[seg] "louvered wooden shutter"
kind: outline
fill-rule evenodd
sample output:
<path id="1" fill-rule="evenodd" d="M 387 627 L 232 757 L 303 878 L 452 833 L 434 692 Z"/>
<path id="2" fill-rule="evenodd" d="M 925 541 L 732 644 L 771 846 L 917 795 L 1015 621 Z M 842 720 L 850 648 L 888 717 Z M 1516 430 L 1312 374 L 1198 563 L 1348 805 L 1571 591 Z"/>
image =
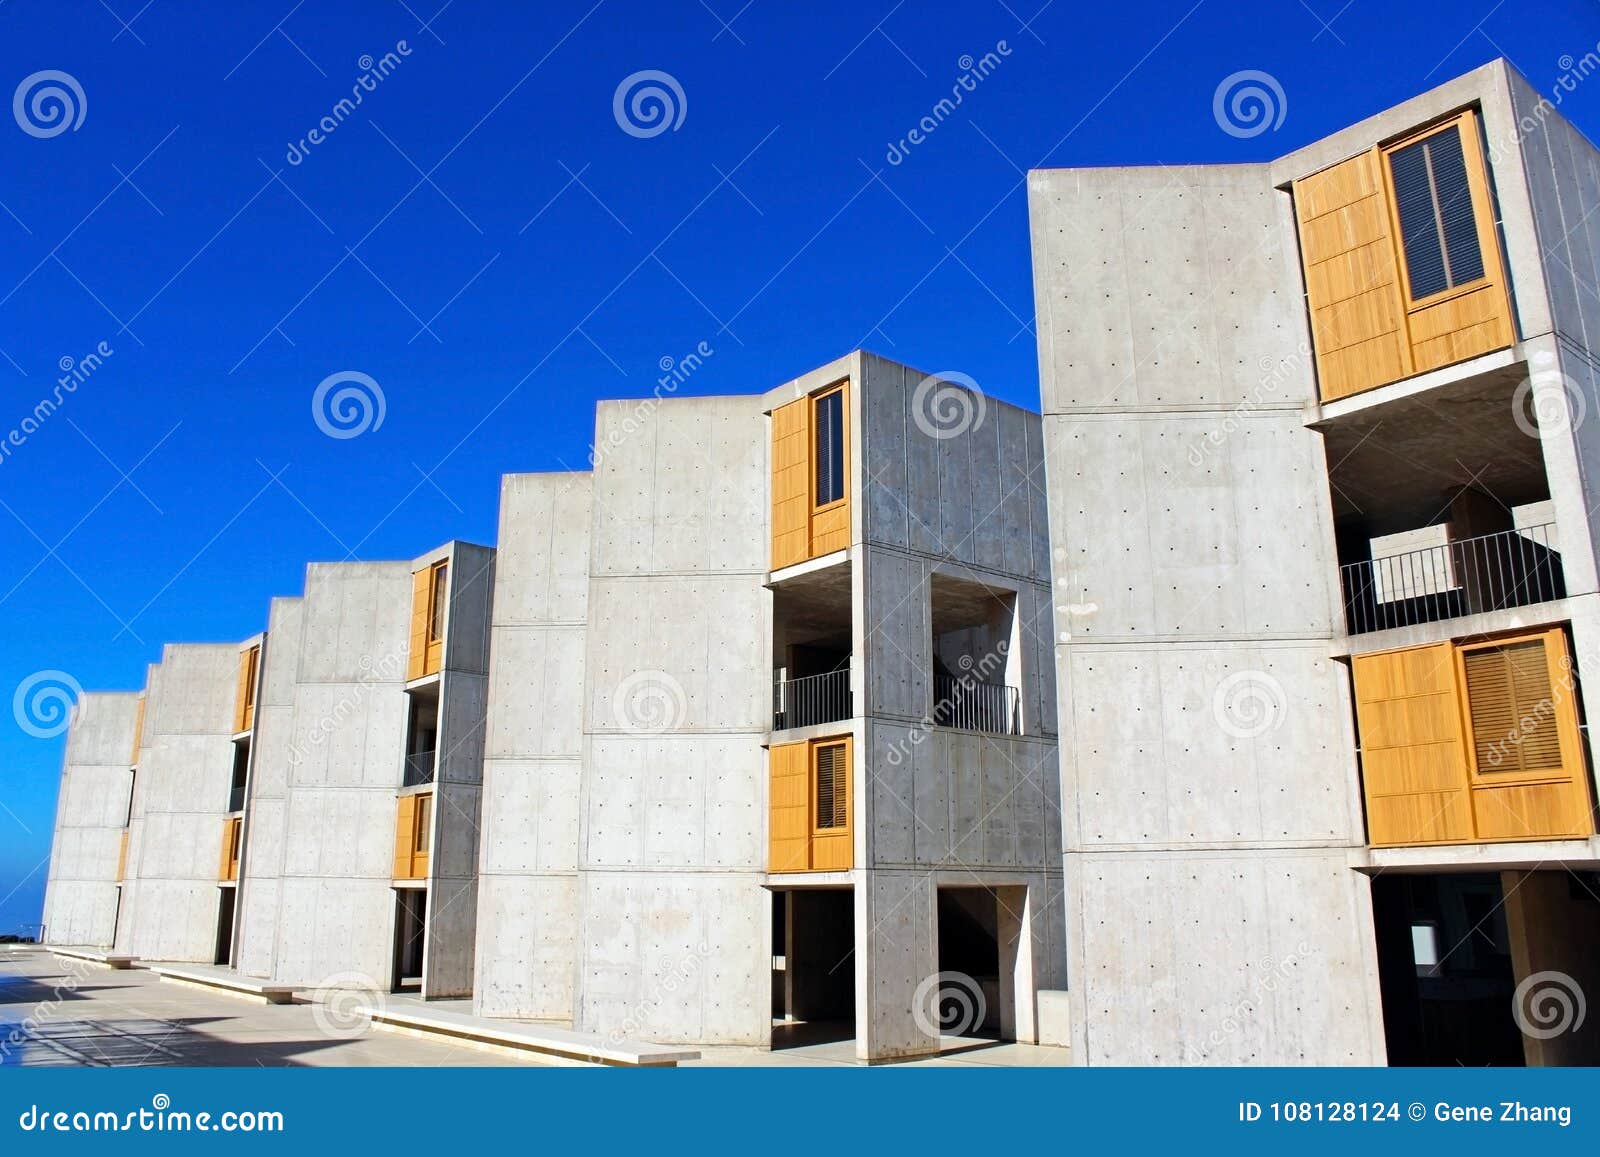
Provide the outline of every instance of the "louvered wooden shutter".
<path id="1" fill-rule="evenodd" d="M 1543 641 L 1527 641 L 1465 653 L 1464 664 L 1475 755 L 1479 772 L 1558 770 L 1562 767 L 1561 749 L 1554 716 L 1555 709 Z"/>
<path id="2" fill-rule="evenodd" d="M 424 568 L 413 574 L 412 614 L 410 623 L 407 674 L 407 680 L 420 678 L 425 673 L 428 647 L 429 603 L 432 577 L 430 568 Z"/>
<path id="3" fill-rule="evenodd" d="M 846 793 L 848 769 L 844 764 L 844 748 L 842 744 L 829 744 L 818 748 L 816 754 L 816 826 L 819 830 L 843 826 L 847 822 Z"/>

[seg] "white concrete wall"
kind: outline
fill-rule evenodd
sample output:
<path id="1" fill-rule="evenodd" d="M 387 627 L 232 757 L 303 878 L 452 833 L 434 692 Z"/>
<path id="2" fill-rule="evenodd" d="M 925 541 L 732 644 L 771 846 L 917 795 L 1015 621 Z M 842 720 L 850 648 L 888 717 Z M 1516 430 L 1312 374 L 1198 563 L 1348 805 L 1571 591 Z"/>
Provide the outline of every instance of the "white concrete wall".
<path id="1" fill-rule="evenodd" d="M 252 758 L 239 888 L 235 968 L 242 973 L 260 978 L 271 977 L 276 953 L 286 841 L 291 749 L 294 742 L 294 697 L 303 625 L 303 599 L 275 598 L 271 602 L 256 703 Z"/>
<path id="2" fill-rule="evenodd" d="M 603 403 L 598 410 L 596 445 L 608 448 L 596 464 L 586 660 L 585 758 L 582 791 L 578 1027 L 648 1039 L 764 1045 L 770 1030 L 770 899 L 765 890 L 766 731 L 769 726 L 771 599 L 762 585 L 767 573 L 767 432 L 760 397 Z"/>
<path id="3" fill-rule="evenodd" d="M 67 734 L 44 907 L 44 940 L 52 944 L 103 947 L 112 945 L 117 917 L 119 852 L 129 805 L 138 693 L 85 693 L 78 698 Z"/>
<path id="4" fill-rule="evenodd" d="M 1314 387 L 1288 199 L 1272 187 L 1266 166 L 1039 171 L 1029 181 L 1053 568 L 1073 1046 L 1077 1063 L 1378 1063 L 1384 1058 L 1367 883 L 1345 865 L 1364 841 L 1346 675 L 1329 657 L 1338 598 L 1327 483 L 1317 436 L 1301 424 Z"/>
<path id="5" fill-rule="evenodd" d="M 858 815 L 864 831 L 857 863 L 857 1051 L 868 1060 L 926 1053 L 938 1045 L 912 1012 L 917 992 L 938 974 L 938 885 L 985 883 L 1017 889 L 1029 899 L 1014 917 L 1034 946 L 1017 998 L 1019 1032 L 1033 1032 L 1035 991 L 1065 984 L 1061 851 L 1048 526 L 1043 480 L 1044 447 L 1039 415 L 865 352 L 859 356 L 860 504 L 856 530 L 858 607 L 855 649 L 862 672 L 865 724 L 858 769 Z M 1023 736 L 983 734 L 933 726 L 933 582 L 936 576 L 989 588 L 1012 609 L 1004 640 L 970 670 L 953 665 L 951 671 L 1019 688 Z"/>
<path id="6" fill-rule="evenodd" d="M 151 666 L 135 789 L 117 950 L 151 960 L 211 962 L 216 950 L 220 897 L 218 879 L 233 760 L 232 740 L 239 652 L 236 644 L 168 644 L 159 665 Z"/>
<path id="7" fill-rule="evenodd" d="M 490 653 L 488 719 L 485 746 L 474 1008 L 481 1015 L 569 1022 L 573 1019 L 577 965 L 579 804 L 583 741 L 584 661 L 592 487 L 588 473 L 507 475 L 502 483 Z"/>
<path id="8" fill-rule="evenodd" d="M 412 583 L 410 562 L 311 564 L 302 601 L 285 619 L 300 618 L 299 644 L 286 643 L 275 628 L 270 635 L 273 646 L 293 646 L 296 659 L 286 746 L 273 739 L 273 758 L 284 758 L 286 786 L 282 870 L 271 975 L 278 982 L 312 984 L 359 974 L 386 989 L 392 979 L 393 873 L 396 796 L 401 784 L 406 721 L 404 691 Z M 262 784 L 273 774 L 262 766 Z"/>

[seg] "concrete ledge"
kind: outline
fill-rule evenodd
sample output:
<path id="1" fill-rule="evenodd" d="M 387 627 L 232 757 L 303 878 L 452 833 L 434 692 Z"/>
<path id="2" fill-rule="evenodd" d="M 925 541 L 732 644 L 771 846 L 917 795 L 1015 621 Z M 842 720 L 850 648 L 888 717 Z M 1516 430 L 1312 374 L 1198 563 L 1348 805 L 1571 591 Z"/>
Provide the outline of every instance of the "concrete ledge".
<path id="1" fill-rule="evenodd" d="M 474 1045 L 541 1054 L 564 1062 L 622 1066 L 668 1067 L 701 1058 L 699 1051 L 624 1040 L 614 1040 L 597 1035 L 550 1027 L 513 1022 L 496 1022 L 489 1019 L 441 1010 L 391 1007 L 368 1003 L 362 1009 L 376 1027 L 394 1031 L 449 1037 Z"/>
<path id="2" fill-rule="evenodd" d="M 265 983 L 221 969 L 209 969 L 203 966 L 150 964 L 148 968 L 163 980 L 189 986 L 224 991 L 234 995 L 257 998 L 269 1004 L 286 1004 L 294 1002 L 294 986 Z"/>
<path id="3" fill-rule="evenodd" d="M 65 946 L 48 946 L 47 950 L 55 956 L 91 962 L 111 969 L 124 970 L 137 967 L 137 958 L 129 954 L 119 954 L 96 949 Z"/>

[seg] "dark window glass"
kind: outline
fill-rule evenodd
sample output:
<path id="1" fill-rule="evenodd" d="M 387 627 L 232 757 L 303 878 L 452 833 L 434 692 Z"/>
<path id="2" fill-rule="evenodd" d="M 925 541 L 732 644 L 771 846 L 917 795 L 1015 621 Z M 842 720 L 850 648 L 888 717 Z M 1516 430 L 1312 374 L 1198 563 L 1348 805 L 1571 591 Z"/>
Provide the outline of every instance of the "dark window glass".
<path id="1" fill-rule="evenodd" d="M 844 498 L 843 391 L 835 391 L 817 399 L 814 405 L 814 422 L 816 446 L 816 505 L 820 507 Z"/>
<path id="2" fill-rule="evenodd" d="M 816 752 L 816 829 L 821 830 L 848 826 L 847 803 L 847 777 L 851 772 L 845 761 L 845 746 L 841 744 L 819 747 Z"/>
<path id="3" fill-rule="evenodd" d="M 1447 289 L 1483 278 L 1484 270 L 1459 125 L 1392 152 L 1389 157 L 1412 300 L 1420 300 Z"/>

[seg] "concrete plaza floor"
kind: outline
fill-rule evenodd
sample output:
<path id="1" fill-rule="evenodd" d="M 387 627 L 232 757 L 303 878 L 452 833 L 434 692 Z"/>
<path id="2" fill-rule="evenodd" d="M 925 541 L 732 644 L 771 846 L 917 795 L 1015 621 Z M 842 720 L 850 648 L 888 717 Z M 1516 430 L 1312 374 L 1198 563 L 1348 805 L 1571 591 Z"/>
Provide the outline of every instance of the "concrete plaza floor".
<path id="1" fill-rule="evenodd" d="M 340 1017 L 315 1004 L 270 1005 L 253 999 L 166 982 L 144 968 L 116 970 L 64 957 L 34 946 L 0 946 L 0 1066 L 541 1066 L 540 1058 L 503 1050 L 488 1050 L 442 1038 L 384 1031 Z M 858 1065 L 849 1039 L 799 1040 L 794 1047 L 772 1050 L 706 1046 L 696 1066 L 843 1067 Z M 940 1056 L 908 1063 L 932 1066 L 1056 1066 L 1068 1063 L 1065 1049 L 947 1037 Z M 433 1002 L 450 1011 L 467 1011 L 467 1002 Z M 416 998 L 395 996 L 393 1002 L 413 1002 Z"/>

